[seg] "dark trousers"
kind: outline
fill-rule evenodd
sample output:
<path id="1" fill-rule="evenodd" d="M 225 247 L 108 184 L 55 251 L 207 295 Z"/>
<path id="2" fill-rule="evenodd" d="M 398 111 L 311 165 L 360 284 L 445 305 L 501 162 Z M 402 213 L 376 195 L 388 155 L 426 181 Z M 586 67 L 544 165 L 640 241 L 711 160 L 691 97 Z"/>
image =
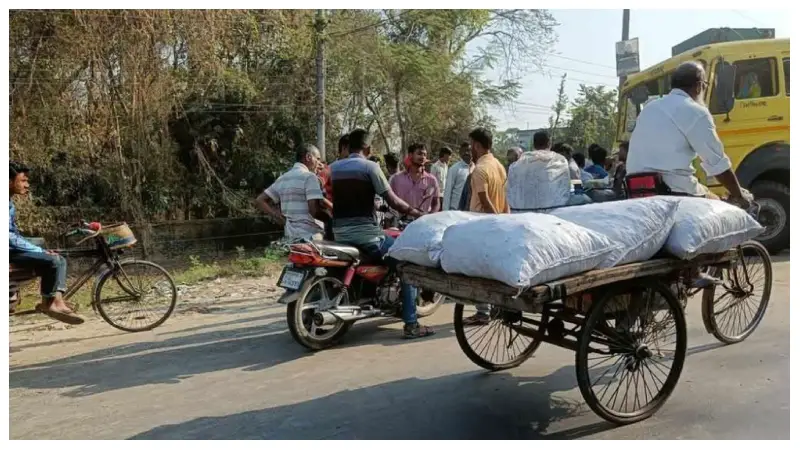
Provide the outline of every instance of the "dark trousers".
<path id="1" fill-rule="evenodd" d="M 57 292 L 66 292 L 66 284 L 67 264 L 66 259 L 61 256 L 40 252 L 10 252 L 10 263 L 16 267 L 32 270 L 41 278 L 41 295 L 46 298 L 51 298 L 55 296 Z"/>

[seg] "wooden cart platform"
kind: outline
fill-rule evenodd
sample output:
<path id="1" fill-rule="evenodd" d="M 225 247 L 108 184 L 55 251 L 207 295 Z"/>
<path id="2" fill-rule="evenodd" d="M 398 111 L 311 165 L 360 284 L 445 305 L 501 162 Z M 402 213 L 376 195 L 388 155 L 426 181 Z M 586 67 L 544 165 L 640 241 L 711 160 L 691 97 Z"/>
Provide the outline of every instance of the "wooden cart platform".
<path id="1" fill-rule="evenodd" d="M 665 275 L 692 267 L 722 265 L 735 258 L 737 250 L 733 249 L 725 253 L 700 256 L 691 260 L 682 260 L 671 258 L 662 258 L 603 269 L 594 270 L 524 289 L 513 288 L 498 281 L 446 273 L 440 269 L 425 267 L 404 262 L 398 267 L 403 281 L 420 288 L 443 294 L 463 303 L 476 303 L 491 304 L 525 312 L 538 312 L 539 306 L 552 301 L 561 300 L 571 295 L 609 284 L 632 279 Z"/>

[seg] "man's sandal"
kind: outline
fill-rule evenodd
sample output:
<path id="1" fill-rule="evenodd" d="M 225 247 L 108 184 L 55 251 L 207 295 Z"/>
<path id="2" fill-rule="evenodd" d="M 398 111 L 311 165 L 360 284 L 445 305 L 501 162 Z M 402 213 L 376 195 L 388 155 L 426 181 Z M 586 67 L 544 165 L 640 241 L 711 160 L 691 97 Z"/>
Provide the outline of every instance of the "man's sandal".
<path id="1" fill-rule="evenodd" d="M 404 326 L 403 335 L 404 339 L 415 339 L 430 336 L 435 334 L 435 330 L 433 328 L 421 325 L 417 322 L 416 324 L 409 326 L 408 325 Z"/>
<path id="2" fill-rule="evenodd" d="M 78 325 L 83 324 L 85 320 L 81 317 L 77 315 L 73 312 L 69 313 L 54 311 L 47 308 L 40 304 L 37 304 L 35 308 L 38 312 L 42 313 L 55 320 L 61 321 L 61 322 L 73 325 Z"/>

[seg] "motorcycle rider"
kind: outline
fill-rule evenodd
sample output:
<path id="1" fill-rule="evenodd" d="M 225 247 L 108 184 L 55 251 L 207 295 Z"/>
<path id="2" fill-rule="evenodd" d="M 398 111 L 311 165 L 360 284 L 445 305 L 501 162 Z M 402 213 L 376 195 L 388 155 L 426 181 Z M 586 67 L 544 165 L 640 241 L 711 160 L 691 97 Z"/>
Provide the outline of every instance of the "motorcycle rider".
<path id="1" fill-rule="evenodd" d="M 337 242 L 355 246 L 372 258 L 379 260 L 384 257 L 395 240 L 385 235 L 381 226 L 377 223 L 374 198 L 376 194 L 380 196 L 395 210 L 402 214 L 416 218 L 423 215 L 422 211 L 410 206 L 393 192 L 378 164 L 368 160 L 371 150 L 369 133 L 363 129 L 355 129 L 349 135 L 349 157 L 331 164 L 331 183 L 333 196 L 336 200 L 333 205 L 333 232 Z M 404 323 L 403 336 L 409 339 L 424 337 L 434 334 L 434 329 L 420 325 L 416 316 L 417 289 L 401 281 L 402 313 Z M 395 261 L 386 261 L 391 265 Z"/>

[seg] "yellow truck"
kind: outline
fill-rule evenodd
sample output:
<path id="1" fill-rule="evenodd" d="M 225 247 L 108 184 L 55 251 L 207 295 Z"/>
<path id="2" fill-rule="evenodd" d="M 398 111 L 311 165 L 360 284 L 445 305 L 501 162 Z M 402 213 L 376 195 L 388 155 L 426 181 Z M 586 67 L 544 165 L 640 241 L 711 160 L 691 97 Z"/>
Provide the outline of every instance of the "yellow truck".
<path id="1" fill-rule="evenodd" d="M 770 251 L 776 252 L 789 247 L 789 225 L 790 59 L 789 39 L 762 39 L 729 42 L 705 45 L 675 56 L 642 72 L 629 76 L 621 89 L 617 142 L 628 141 L 640 111 L 651 100 L 665 95 L 670 92 L 671 75 L 680 64 L 687 61 L 699 61 L 706 69 L 709 85 L 704 100 L 714 118 L 717 131 L 741 184 L 753 193 L 761 207 L 760 221 L 767 229 L 759 239 Z M 725 191 L 715 179 L 707 177 L 702 171 L 698 161 L 694 161 L 698 178 L 716 193 L 724 195 Z"/>

